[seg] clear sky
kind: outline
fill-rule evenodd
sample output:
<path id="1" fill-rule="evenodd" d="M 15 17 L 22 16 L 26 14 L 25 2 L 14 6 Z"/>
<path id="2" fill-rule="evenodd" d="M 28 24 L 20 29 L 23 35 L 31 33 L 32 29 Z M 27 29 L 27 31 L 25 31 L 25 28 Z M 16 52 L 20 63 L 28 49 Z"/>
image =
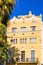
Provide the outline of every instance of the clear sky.
<path id="1" fill-rule="evenodd" d="M 14 16 L 18 17 L 16 16 L 22 15 L 26 15 L 30 12 L 28 11 L 32 11 L 33 14 L 38 15 L 42 14 L 43 15 L 43 0 L 16 0 L 16 5 L 15 5 L 13 10 L 11 14 L 10 13 L 10 18 L 13 18 Z M 42 16 L 42 17 L 43 17 L 43 16 Z"/>

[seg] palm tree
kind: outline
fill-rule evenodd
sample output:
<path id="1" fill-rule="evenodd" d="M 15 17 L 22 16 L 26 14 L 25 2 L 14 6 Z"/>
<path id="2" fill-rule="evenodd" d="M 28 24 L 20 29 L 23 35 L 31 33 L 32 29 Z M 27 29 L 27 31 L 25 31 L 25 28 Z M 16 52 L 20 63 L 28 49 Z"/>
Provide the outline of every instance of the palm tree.
<path id="1" fill-rule="evenodd" d="M 7 23 L 9 19 L 9 15 L 11 12 L 13 8 L 14 3 L 15 5 L 15 0 L 0 0 L 0 62 L 6 60 L 8 57 L 9 56 L 7 52 L 8 52 L 9 46 L 7 43 L 6 30 Z M 4 24 L 4 25 L 3 26 L 3 24 Z"/>
<path id="2" fill-rule="evenodd" d="M 0 45 L 1 47 L 1 42 L 5 43 L 6 39 L 6 38 L 5 29 L 6 31 L 5 24 L 4 26 L 1 22 L 0 24 Z"/>
<path id="3" fill-rule="evenodd" d="M 15 1 L 13 0 L 0 0 L 0 21 L 7 26 L 7 22 L 9 19 L 9 15 L 11 12 L 15 3 Z"/>
<path id="4" fill-rule="evenodd" d="M 9 58 L 8 52 L 10 47 L 10 46 L 7 41 L 6 39 L 6 35 L 5 32 L 6 34 L 6 29 L 5 24 L 4 26 L 1 22 L 0 24 L 0 63 L 1 63 L 5 61 L 5 60 Z M 1 65 L 2 64 L 0 64 L 0 65 Z"/>
<path id="5" fill-rule="evenodd" d="M 11 48 L 12 52 L 12 58 L 16 58 L 14 59 L 19 58 L 19 54 L 20 56 L 18 48 L 16 48 L 15 46 Z"/>
<path id="6" fill-rule="evenodd" d="M 17 63 L 15 62 L 19 60 L 19 56 L 20 56 L 18 48 L 17 48 L 14 46 L 10 48 L 9 51 L 9 56 L 10 56 L 8 60 L 10 62 Z"/>
<path id="7" fill-rule="evenodd" d="M 5 59 L 9 59 L 9 57 L 8 52 L 10 47 L 9 47 L 8 43 L 4 44 L 2 41 L 1 43 L 3 43 L 0 47 L 0 62 L 3 62 L 7 60 Z"/>

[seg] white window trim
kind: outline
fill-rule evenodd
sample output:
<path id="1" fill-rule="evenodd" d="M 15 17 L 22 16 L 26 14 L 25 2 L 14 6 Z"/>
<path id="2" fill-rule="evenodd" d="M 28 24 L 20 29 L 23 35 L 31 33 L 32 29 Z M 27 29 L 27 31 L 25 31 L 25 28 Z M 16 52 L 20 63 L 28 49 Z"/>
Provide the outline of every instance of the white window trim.
<path id="1" fill-rule="evenodd" d="M 26 40 L 27 42 L 27 38 L 21 38 L 20 41 L 21 44 L 23 44 L 27 43 Z"/>
<path id="2" fill-rule="evenodd" d="M 26 31 L 26 27 L 21 27 L 21 31 L 24 32 Z"/>
<path id="3" fill-rule="evenodd" d="M 12 32 L 17 32 L 17 28 L 15 27 L 16 28 L 12 28 Z M 16 30 L 13 30 L 14 29 Z"/>
<path id="4" fill-rule="evenodd" d="M 30 43 L 36 43 L 36 38 L 30 38 Z"/>
<path id="5" fill-rule="evenodd" d="M 30 29 L 30 31 L 36 31 L 36 26 L 31 26 Z M 32 29 L 32 27 L 35 27 L 35 30 Z"/>

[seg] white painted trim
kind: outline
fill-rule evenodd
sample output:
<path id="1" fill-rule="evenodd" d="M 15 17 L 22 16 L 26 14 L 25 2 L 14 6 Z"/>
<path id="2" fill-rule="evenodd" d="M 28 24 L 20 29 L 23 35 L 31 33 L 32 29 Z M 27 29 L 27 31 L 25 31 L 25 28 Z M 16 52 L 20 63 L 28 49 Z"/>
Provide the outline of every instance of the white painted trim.
<path id="1" fill-rule="evenodd" d="M 35 59 L 36 57 L 36 49 L 35 48 L 31 48 L 30 51 L 30 58 L 31 56 L 31 50 L 35 50 Z"/>
<path id="2" fill-rule="evenodd" d="M 31 48 L 30 51 L 33 50 L 37 51 L 36 50 L 35 48 Z"/>
<path id="3" fill-rule="evenodd" d="M 23 49 L 22 47 L 21 51 L 25 51 L 24 47 Z"/>
<path id="4" fill-rule="evenodd" d="M 27 18 L 24 16 L 23 16 L 19 19 L 15 17 L 14 17 L 9 21 L 12 22 L 15 20 L 15 21 L 19 21 L 23 20 L 23 18 L 26 20 L 30 20 L 34 18 L 34 19 L 39 20 L 37 19 L 41 19 L 39 18 L 34 15 L 31 16 L 33 17 Z"/>

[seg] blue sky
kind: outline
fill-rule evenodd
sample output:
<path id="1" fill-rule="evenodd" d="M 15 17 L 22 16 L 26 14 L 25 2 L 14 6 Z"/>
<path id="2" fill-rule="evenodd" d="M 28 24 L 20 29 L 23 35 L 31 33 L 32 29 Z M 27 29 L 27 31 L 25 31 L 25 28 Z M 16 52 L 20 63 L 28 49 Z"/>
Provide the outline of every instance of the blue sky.
<path id="1" fill-rule="evenodd" d="M 30 12 L 28 11 L 32 11 L 33 14 L 38 15 L 42 14 L 43 15 L 43 0 L 16 0 L 16 4 L 13 9 L 12 13 L 10 14 L 10 18 L 13 18 L 14 16 L 18 17 L 16 16 L 22 15 L 26 15 Z M 43 16 L 42 16 L 42 17 L 43 17 Z"/>

